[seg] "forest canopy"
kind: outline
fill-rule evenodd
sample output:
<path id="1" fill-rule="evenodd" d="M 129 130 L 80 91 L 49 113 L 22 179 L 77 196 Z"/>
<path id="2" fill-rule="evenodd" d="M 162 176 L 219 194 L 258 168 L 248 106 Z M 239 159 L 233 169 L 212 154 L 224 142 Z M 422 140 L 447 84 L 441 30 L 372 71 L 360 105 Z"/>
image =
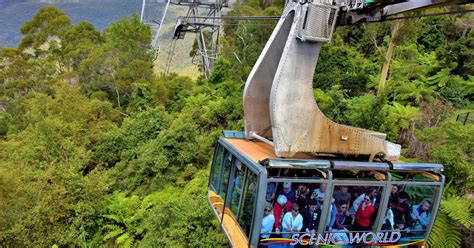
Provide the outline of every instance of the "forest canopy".
<path id="1" fill-rule="evenodd" d="M 213 146 L 223 130 L 243 130 L 242 92 L 246 79 L 273 29 L 274 21 L 264 21 L 271 25 L 245 25 L 249 21 L 243 21 L 238 25 L 224 25 L 220 57 L 211 75 L 194 80 L 175 74 L 158 74 L 153 70 L 155 51 L 150 49 L 151 32 L 148 26 L 141 24 L 136 14 L 119 20 L 100 33 L 91 23 L 83 22 L 74 25 L 64 12 L 54 7 L 44 7 L 20 29 L 23 37 L 16 48 L 0 48 L 0 245 L 9 247 L 95 246 L 153 246 L 216 247 L 229 245 L 207 202 L 206 188 Z M 474 110 L 474 44 L 473 15 L 456 14 L 338 28 L 331 43 L 323 47 L 313 81 L 314 96 L 322 111 L 330 118 L 340 123 L 387 133 L 389 140 L 401 144 L 405 161 L 433 162 L 444 164 L 447 184 L 440 212 L 430 241 L 433 246 L 461 245 L 472 224 L 474 171 L 474 124 L 462 118 Z M 236 6 L 228 15 L 279 15 L 282 11 L 283 1 L 259 1 L 249 0 Z"/>

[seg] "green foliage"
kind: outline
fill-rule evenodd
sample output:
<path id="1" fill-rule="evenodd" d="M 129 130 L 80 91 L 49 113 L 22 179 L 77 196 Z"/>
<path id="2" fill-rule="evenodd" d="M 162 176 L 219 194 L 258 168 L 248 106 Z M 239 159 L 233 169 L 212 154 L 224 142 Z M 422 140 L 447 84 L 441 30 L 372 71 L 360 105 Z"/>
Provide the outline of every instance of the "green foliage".
<path id="1" fill-rule="evenodd" d="M 375 73 L 376 69 L 371 61 L 365 58 L 354 48 L 344 44 L 340 38 L 336 36 L 331 44 L 322 47 L 313 81 L 314 87 L 324 90 L 330 89 L 332 85 L 341 85 L 352 96 L 358 95 L 364 92 L 367 85 L 370 81 L 369 75 Z"/>
<path id="2" fill-rule="evenodd" d="M 441 17 L 428 17 L 420 20 L 421 24 L 420 30 L 417 39 L 417 43 L 423 46 L 429 50 L 434 50 L 441 46 L 445 43 L 445 36 L 443 32 L 443 23 Z"/>
<path id="3" fill-rule="evenodd" d="M 445 166 L 445 174 L 453 187 L 461 194 L 472 190 L 474 180 L 473 161 L 474 133 L 474 125 L 468 125 L 464 126 L 460 123 L 448 120 L 442 123 L 440 126 L 436 127 L 427 128 L 419 132 L 420 141 L 429 145 L 430 148 L 428 152 L 429 157 L 432 162 L 440 163 Z"/>
<path id="4" fill-rule="evenodd" d="M 224 30 L 220 58 L 209 78 L 196 81 L 177 75 L 154 75 L 153 66 L 154 52 L 148 49 L 151 33 L 148 26 L 141 24 L 137 15 L 119 20 L 101 33 L 86 21 L 73 26 L 63 12 L 53 7 L 45 7 L 21 28 L 25 36 L 18 48 L 0 48 L 0 244 L 13 247 L 114 246 L 123 247 L 211 247 L 229 245 L 207 203 L 206 188 L 212 147 L 223 129 L 243 130 L 242 94 L 244 83 L 275 25 L 275 21 L 265 21 L 256 25 L 251 21 L 225 20 Z M 437 247 L 459 246 L 463 229 L 472 226 L 472 202 L 465 202 L 464 193 L 472 192 L 473 172 L 472 150 L 474 133 L 472 124 L 464 126 L 449 119 L 454 111 L 468 111 L 473 95 L 473 31 L 465 28 L 470 19 L 465 17 L 435 17 L 403 24 L 389 72 L 386 95 L 374 96 L 380 70 L 390 39 L 392 24 L 386 23 L 338 29 L 333 42 L 323 47 L 313 82 L 315 99 L 326 115 L 337 122 L 387 133 L 389 140 L 402 142 L 408 161 L 415 159 L 445 164 L 447 179 L 456 195 L 450 195 L 443 201 L 430 244 Z M 235 5 L 228 15 L 273 16 L 281 14 L 283 1 L 252 1 Z M 412 198 L 425 199 L 431 192 L 407 188 Z"/>
<path id="5" fill-rule="evenodd" d="M 189 181 L 184 188 L 168 188 L 160 192 L 149 196 L 156 201 L 145 221 L 144 225 L 146 230 L 146 234 L 140 244 L 141 247 L 146 247 L 155 246 L 159 247 L 164 246 L 171 247 L 175 246 L 186 247 L 222 247 L 228 245 L 226 237 L 220 230 L 218 223 L 210 209 L 207 199 L 206 185 L 207 186 L 208 173 L 202 171 L 196 174 L 195 179 Z"/>
<path id="6" fill-rule="evenodd" d="M 54 49 L 58 47 L 57 41 L 54 39 L 59 37 L 63 30 L 71 25 L 71 21 L 64 13 L 64 12 L 53 6 L 49 6 L 41 9 L 38 12 L 32 19 L 24 24 L 21 28 L 21 32 L 25 37 L 19 42 L 19 48 L 25 49 L 30 48 L 34 49 L 35 54 L 41 53 L 41 50 L 46 50 L 40 46 L 46 45 L 47 49 Z"/>
<path id="7" fill-rule="evenodd" d="M 469 228 L 473 226 L 473 201 L 460 196 L 448 195 L 441 203 L 441 207 L 439 211 L 431 234 L 428 243 L 429 247 L 460 247 L 462 240 L 461 225 L 466 228 Z"/>

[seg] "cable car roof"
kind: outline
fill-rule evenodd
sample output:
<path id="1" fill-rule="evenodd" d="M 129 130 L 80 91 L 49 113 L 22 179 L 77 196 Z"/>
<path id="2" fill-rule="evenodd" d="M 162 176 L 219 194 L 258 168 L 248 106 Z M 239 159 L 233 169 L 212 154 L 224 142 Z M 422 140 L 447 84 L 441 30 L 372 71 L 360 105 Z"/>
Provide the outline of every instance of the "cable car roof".
<path id="1" fill-rule="evenodd" d="M 310 154 L 300 153 L 296 154 L 294 158 L 286 159 L 278 158 L 274 151 L 273 147 L 269 144 L 259 141 L 250 141 L 244 138 L 243 132 L 225 131 L 223 140 L 235 148 L 238 152 L 243 154 L 253 161 L 253 162 L 262 164 L 270 168 L 314 169 L 321 169 L 326 170 L 330 169 L 337 170 L 386 171 L 414 172 L 419 171 L 425 171 L 437 173 L 441 173 L 444 168 L 442 164 L 418 163 L 390 162 L 376 162 L 354 161 L 347 161 L 331 159 L 317 159 Z"/>

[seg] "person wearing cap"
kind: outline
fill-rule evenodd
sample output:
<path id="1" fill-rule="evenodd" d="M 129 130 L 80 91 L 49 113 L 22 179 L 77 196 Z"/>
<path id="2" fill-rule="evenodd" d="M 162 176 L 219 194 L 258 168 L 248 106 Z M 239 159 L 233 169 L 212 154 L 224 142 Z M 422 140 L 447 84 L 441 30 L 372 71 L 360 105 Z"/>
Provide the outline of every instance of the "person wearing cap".
<path id="1" fill-rule="evenodd" d="M 283 232 L 282 237 L 285 238 L 289 238 L 295 233 L 300 232 L 303 226 L 303 218 L 299 212 L 299 207 L 297 203 L 294 203 L 292 206 L 291 212 L 288 212 L 284 215 L 282 223 Z"/>
<path id="2" fill-rule="evenodd" d="M 294 189 L 293 191 L 292 187 L 291 182 L 284 182 L 283 184 L 283 188 L 282 190 L 278 192 L 277 197 L 280 195 L 285 195 L 286 199 L 292 203 L 294 203 L 296 200 L 296 193 Z"/>
<path id="3" fill-rule="evenodd" d="M 306 232 L 313 234 L 317 232 L 318 227 L 320 220 L 321 212 L 321 208 L 318 207 L 318 203 L 316 199 L 310 199 L 308 202 L 308 207 L 306 208 L 302 211 L 303 223 L 303 230 Z"/>
<path id="4" fill-rule="evenodd" d="M 261 234 L 261 238 L 269 238 L 271 234 L 275 222 L 275 218 L 272 212 L 273 208 L 271 204 L 267 202 L 265 205 L 264 212 L 264 216 L 262 219 Z"/>

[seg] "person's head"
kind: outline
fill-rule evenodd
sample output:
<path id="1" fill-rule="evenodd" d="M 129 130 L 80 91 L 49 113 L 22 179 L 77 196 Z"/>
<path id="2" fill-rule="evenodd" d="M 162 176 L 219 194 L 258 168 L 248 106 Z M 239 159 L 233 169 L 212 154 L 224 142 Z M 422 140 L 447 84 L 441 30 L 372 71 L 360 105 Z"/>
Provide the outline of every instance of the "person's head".
<path id="1" fill-rule="evenodd" d="M 364 203 L 367 204 L 372 204 L 372 198 L 374 198 L 370 195 L 365 195 L 364 198 Z"/>
<path id="2" fill-rule="evenodd" d="M 404 191 L 400 191 L 402 192 L 399 192 L 398 197 L 398 202 L 401 203 L 406 202 L 408 198 L 408 194 Z"/>
<path id="3" fill-rule="evenodd" d="M 325 183 L 321 183 L 319 187 L 321 192 L 325 192 L 327 187 L 327 184 Z"/>
<path id="4" fill-rule="evenodd" d="M 371 197 L 376 197 L 378 193 L 378 189 L 376 188 L 370 188 L 370 189 L 369 193 Z"/>
<path id="5" fill-rule="evenodd" d="M 318 206 L 318 204 L 316 200 L 315 199 L 311 199 L 308 201 L 308 205 L 311 212 L 313 212 L 317 210 Z"/>
<path id="6" fill-rule="evenodd" d="M 337 206 L 338 212 L 341 212 L 339 213 L 347 211 L 348 207 L 348 202 L 344 200 L 340 200 L 341 201 L 338 201 Z"/>
<path id="7" fill-rule="evenodd" d="M 286 192 L 286 193 L 290 191 L 291 191 L 291 182 L 284 182 L 283 187 L 284 192 Z"/>
<path id="8" fill-rule="evenodd" d="M 392 194 L 396 194 L 398 191 L 398 186 L 394 185 L 393 184 L 391 191 Z"/>
<path id="9" fill-rule="evenodd" d="M 423 211 L 428 211 L 430 209 L 431 205 L 431 201 L 427 200 L 424 200 L 421 207 Z"/>
<path id="10" fill-rule="evenodd" d="M 348 192 L 348 186 L 341 186 L 340 189 L 340 191 L 344 193 L 347 192 Z"/>
<path id="11" fill-rule="evenodd" d="M 272 204 L 268 202 L 265 204 L 264 211 L 264 216 L 266 216 L 270 214 L 273 209 L 272 205 L 270 205 Z"/>
<path id="12" fill-rule="evenodd" d="M 279 195 L 277 199 L 277 203 L 281 206 L 284 207 L 286 205 L 287 201 L 287 197 L 284 195 Z"/>
<path id="13" fill-rule="evenodd" d="M 299 205 L 297 203 L 293 203 L 292 208 L 292 210 L 291 211 L 293 216 L 297 216 L 299 212 Z"/>

